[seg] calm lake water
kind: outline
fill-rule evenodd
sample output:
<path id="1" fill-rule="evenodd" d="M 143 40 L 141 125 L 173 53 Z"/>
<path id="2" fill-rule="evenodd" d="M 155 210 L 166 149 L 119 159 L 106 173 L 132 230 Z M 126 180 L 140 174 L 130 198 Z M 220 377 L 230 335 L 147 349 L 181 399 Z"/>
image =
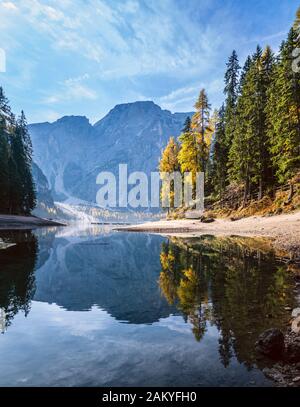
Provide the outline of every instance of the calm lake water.
<path id="1" fill-rule="evenodd" d="M 33 232 L 0 232 L 0 238 L 7 243 L 17 244 L 0 251 L 0 374 L 0 386 L 262 386 L 273 385 L 261 372 L 268 362 L 257 358 L 253 345 L 259 334 L 269 327 L 285 327 L 290 313 L 284 308 L 293 306 L 291 280 L 283 265 L 278 263 L 270 252 L 256 241 L 243 238 L 215 238 L 208 236 L 195 239 L 171 239 L 143 234 L 113 232 L 95 227 L 89 230 L 71 229 L 45 229 Z"/>

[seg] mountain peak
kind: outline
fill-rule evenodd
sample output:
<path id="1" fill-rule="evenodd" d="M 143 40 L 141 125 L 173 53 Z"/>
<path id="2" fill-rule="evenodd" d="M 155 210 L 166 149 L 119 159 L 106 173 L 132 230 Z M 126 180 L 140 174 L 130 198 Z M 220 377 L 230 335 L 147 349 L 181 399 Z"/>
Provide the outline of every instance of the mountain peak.
<path id="1" fill-rule="evenodd" d="M 35 153 L 35 160 L 50 182 L 56 200 L 64 200 L 67 196 L 95 203 L 98 187 L 95 181 L 100 171 L 110 171 L 117 174 L 119 163 L 126 163 L 131 171 L 142 171 L 148 174 L 156 170 L 161 151 L 167 144 L 170 136 L 178 137 L 184 124 L 187 114 L 173 114 L 167 110 L 163 110 L 152 101 L 140 101 L 132 103 L 120 104 L 116 106 L 99 122 L 92 126 L 85 116 L 66 116 L 51 124 L 29 126 Z"/>
<path id="2" fill-rule="evenodd" d="M 121 104 L 117 104 L 109 113 L 109 114 L 114 113 L 119 114 L 125 112 L 131 113 L 134 114 L 139 114 L 144 113 L 148 114 L 152 112 L 155 113 L 159 113 L 162 111 L 161 107 L 156 104 L 152 101 L 138 101 L 134 102 Z"/>
<path id="3" fill-rule="evenodd" d="M 113 110 L 115 109 L 119 110 L 120 109 L 139 108 L 150 109 L 157 109 L 161 110 L 161 108 L 152 101 L 150 100 L 148 101 L 138 101 L 127 103 L 121 104 L 117 104 Z"/>
<path id="4" fill-rule="evenodd" d="M 82 124 L 90 124 L 89 120 L 86 116 L 82 116 L 71 115 L 67 116 L 64 116 L 58 119 L 55 123 L 58 124 L 73 124 L 77 125 Z"/>
<path id="5" fill-rule="evenodd" d="M 106 116 L 94 124 L 95 127 L 98 127 L 103 122 L 111 119 L 118 118 L 118 120 L 127 120 L 131 117 L 132 119 L 137 118 L 141 118 L 147 115 L 147 120 L 151 116 L 161 115 L 163 111 L 160 106 L 159 106 L 152 101 L 138 101 L 134 102 L 121 104 L 117 104 L 113 109 L 112 108 Z"/>

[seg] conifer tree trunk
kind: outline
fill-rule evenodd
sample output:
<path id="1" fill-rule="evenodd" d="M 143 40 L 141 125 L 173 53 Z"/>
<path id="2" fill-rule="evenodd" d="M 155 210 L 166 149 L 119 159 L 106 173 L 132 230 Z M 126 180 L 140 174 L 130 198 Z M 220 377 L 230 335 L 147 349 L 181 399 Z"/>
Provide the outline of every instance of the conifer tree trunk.
<path id="1" fill-rule="evenodd" d="M 259 181 L 259 187 L 258 200 L 261 200 L 263 195 L 263 183 L 262 176 L 261 174 Z"/>

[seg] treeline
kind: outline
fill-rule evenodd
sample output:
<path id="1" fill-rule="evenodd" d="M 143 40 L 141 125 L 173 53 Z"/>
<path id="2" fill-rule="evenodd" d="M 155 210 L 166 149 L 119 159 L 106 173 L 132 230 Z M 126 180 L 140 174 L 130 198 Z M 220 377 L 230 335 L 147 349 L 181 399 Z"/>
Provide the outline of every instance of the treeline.
<path id="1" fill-rule="evenodd" d="M 180 170 L 195 173 L 200 171 L 205 172 L 206 194 L 216 199 L 222 199 L 231 188 L 243 193 L 243 203 L 246 204 L 251 198 L 260 199 L 265 195 L 273 195 L 276 187 L 288 183 L 292 186 L 292 179 L 300 169 L 300 83 L 299 60 L 297 51 L 300 46 L 300 8 L 294 26 L 290 29 L 287 39 L 282 43 L 278 55 L 275 55 L 268 45 L 263 51 L 258 45 L 255 52 L 247 58 L 242 70 L 235 50 L 229 58 L 225 75 L 225 100 L 221 108 L 212 114 L 206 91 L 202 89 L 195 105 L 196 112 L 192 118 L 188 118 L 178 141 L 172 137 L 162 155 L 159 170 L 169 172 Z"/>
<path id="2" fill-rule="evenodd" d="M 29 215 L 36 205 L 36 195 L 35 188 L 32 176 L 32 146 L 27 127 L 26 119 L 23 110 L 20 117 L 16 119 L 11 110 L 7 99 L 4 94 L 2 87 L 0 87 L 0 213 L 6 214 Z"/>

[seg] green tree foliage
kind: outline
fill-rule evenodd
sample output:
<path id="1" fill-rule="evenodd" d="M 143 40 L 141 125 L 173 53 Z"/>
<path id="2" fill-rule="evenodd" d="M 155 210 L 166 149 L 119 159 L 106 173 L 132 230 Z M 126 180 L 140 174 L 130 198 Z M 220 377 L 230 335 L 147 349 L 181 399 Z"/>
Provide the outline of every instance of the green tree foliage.
<path id="1" fill-rule="evenodd" d="M 247 55 L 249 56 L 247 57 L 241 73 L 239 83 L 239 95 L 241 94 L 243 86 L 245 83 L 245 79 L 248 72 L 252 64 L 252 60 L 251 56 Z"/>
<path id="2" fill-rule="evenodd" d="M 11 113 L 8 104 L 8 102 L 3 92 L 3 90 L 0 86 L 0 212 L 7 212 L 9 207 L 9 192 L 10 188 L 9 179 L 9 129 Z"/>
<path id="3" fill-rule="evenodd" d="M 218 114 L 218 120 L 216 124 L 215 131 L 215 137 L 213 146 L 212 163 L 212 185 L 220 200 L 221 199 L 226 187 L 226 170 L 228 157 L 228 153 L 225 141 L 225 109 L 223 104 Z"/>
<path id="4" fill-rule="evenodd" d="M 225 104 L 225 120 L 226 124 L 225 131 L 225 142 L 228 154 L 234 135 L 236 124 L 236 108 L 238 95 L 239 79 L 239 72 L 240 68 L 238 59 L 236 51 L 234 50 L 228 61 L 227 65 L 227 69 L 225 75 L 225 84 L 224 93 L 226 97 Z"/>
<path id="5" fill-rule="evenodd" d="M 29 215 L 36 205 L 36 196 L 34 184 L 31 171 L 32 165 L 32 147 L 30 138 L 24 113 L 22 112 L 20 118 L 16 121 L 10 109 L 2 88 L 0 86 L 0 189 L 1 193 L 0 198 L 0 213 L 23 214 Z"/>
<path id="6" fill-rule="evenodd" d="M 219 333 L 219 353 L 223 363 L 226 367 L 234 355 L 250 367 L 257 363 L 255 351 L 255 343 L 260 333 L 273 326 L 284 327 L 289 319 L 288 313 L 282 313 L 282 309 L 286 306 L 292 306 L 293 302 L 291 288 L 293 284 L 291 276 L 286 272 L 286 268 L 277 262 L 273 253 L 268 253 L 255 242 L 239 237 L 226 237 L 220 238 L 204 236 L 198 240 L 173 238 L 167 243 L 162 244 L 160 259 L 161 263 L 161 271 L 159 281 L 161 291 L 169 303 L 175 305 L 189 323 L 196 340 L 200 342 L 209 326 L 215 326 Z"/>
<path id="7" fill-rule="evenodd" d="M 256 52 L 253 56 L 251 65 L 243 78 L 243 84 L 241 87 L 241 94 L 238 100 L 236 116 L 237 116 L 237 122 L 233 141 L 229 155 L 229 171 L 232 181 L 243 182 L 245 193 L 245 200 L 253 189 L 258 190 L 258 197 L 261 198 L 265 189 L 270 185 L 272 175 L 269 149 L 270 151 L 269 141 L 267 133 L 267 119 L 265 111 L 265 107 L 267 102 L 267 92 L 271 82 L 272 78 L 274 59 L 272 51 L 268 46 L 264 52 L 258 46 Z"/>
<path id="8" fill-rule="evenodd" d="M 188 116 L 185 121 L 184 126 L 182 130 L 182 133 L 186 133 L 190 132 L 191 128 L 191 118 Z"/>
<path id="9" fill-rule="evenodd" d="M 192 183 L 195 184 L 195 174 L 201 171 L 205 173 L 205 195 L 213 194 L 212 198 L 222 198 L 233 186 L 232 191 L 244 191 L 244 205 L 251 199 L 260 199 L 265 195 L 273 196 L 276 187 L 289 182 L 293 193 L 293 178 L 300 169 L 300 39 L 300 9 L 299 7 L 294 25 L 280 49 L 279 53 L 275 57 L 269 45 L 263 51 L 258 45 L 254 54 L 247 58 L 241 71 L 237 54 L 233 51 L 227 63 L 227 68 L 225 74 L 224 103 L 215 118 L 210 116 L 210 106 L 205 90 L 201 90 L 195 105 L 196 112 L 191 119 L 186 120 L 182 133 L 179 138 L 180 144 L 178 159 L 182 172 L 192 172 Z M 235 206 L 239 201 L 238 196 L 235 203 L 233 198 L 229 198 Z"/>
<path id="10" fill-rule="evenodd" d="M 293 177 L 295 173 L 300 167 L 300 74 L 292 70 L 292 55 L 297 39 L 297 32 L 292 28 L 289 33 L 287 41 L 282 44 L 278 61 L 274 69 L 274 73 L 272 82 L 268 92 L 268 102 L 266 107 L 266 111 L 268 119 L 268 135 L 270 139 L 270 148 L 272 160 L 278 181 L 282 183 L 286 182 Z"/>

